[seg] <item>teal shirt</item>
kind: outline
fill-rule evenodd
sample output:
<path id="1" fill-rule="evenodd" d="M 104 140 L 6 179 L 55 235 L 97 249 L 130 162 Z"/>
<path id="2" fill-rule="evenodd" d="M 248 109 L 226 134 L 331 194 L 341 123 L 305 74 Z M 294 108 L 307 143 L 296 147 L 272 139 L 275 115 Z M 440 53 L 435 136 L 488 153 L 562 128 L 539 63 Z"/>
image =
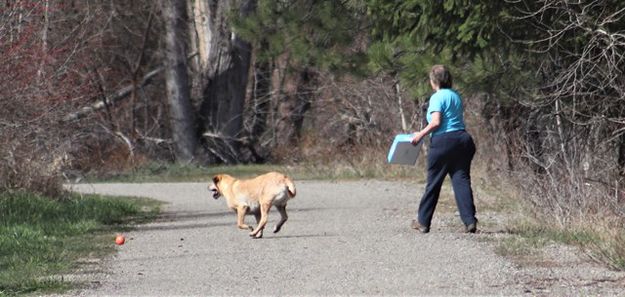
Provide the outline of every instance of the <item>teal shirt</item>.
<path id="1" fill-rule="evenodd" d="M 431 136 L 439 135 L 444 133 L 461 130 L 465 130 L 465 126 L 463 116 L 463 106 L 461 97 L 455 90 L 446 88 L 444 89 L 440 89 L 431 96 L 430 99 L 426 117 L 428 123 L 431 122 L 431 114 L 434 112 L 440 112 L 442 117 L 441 120 L 441 124 L 438 129 L 432 132 Z"/>

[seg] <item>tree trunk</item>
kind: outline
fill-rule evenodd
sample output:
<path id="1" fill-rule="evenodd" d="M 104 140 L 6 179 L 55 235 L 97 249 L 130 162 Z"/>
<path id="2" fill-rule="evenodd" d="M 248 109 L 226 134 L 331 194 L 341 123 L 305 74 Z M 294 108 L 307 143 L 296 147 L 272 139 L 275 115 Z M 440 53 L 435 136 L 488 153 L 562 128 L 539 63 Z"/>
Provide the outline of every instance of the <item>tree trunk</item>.
<path id="1" fill-rule="evenodd" d="M 312 105 L 313 98 L 317 88 L 316 77 L 316 73 L 307 68 L 300 72 L 300 78 L 298 88 L 297 99 L 293 113 L 292 117 L 295 129 L 295 134 L 297 141 L 301 138 L 304 125 L 305 115 L 310 109 Z"/>
<path id="2" fill-rule="evenodd" d="M 276 109 L 277 118 L 276 127 L 276 137 L 274 145 L 278 146 L 291 144 L 295 142 L 302 136 L 302 132 L 304 125 L 305 114 L 311 108 L 313 96 L 316 91 L 316 74 L 307 68 L 297 70 L 297 72 L 290 74 L 289 68 L 288 57 L 280 59 L 288 61 L 278 61 L 278 71 L 282 73 L 277 77 L 275 84 L 279 84 L 275 88 L 279 88 L 280 92 Z"/>
<path id="3" fill-rule="evenodd" d="M 201 2 L 203 1 L 186 0 L 187 15 L 190 21 L 189 20 L 188 32 L 189 36 L 188 41 L 188 48 L 189 52 L 197 53 L 188 63 L 189 68 L 191 73 L 195 72 L 199 70 L 199 65 L 200 61 L 199 54 L 199 47 L 197 34 L 198 34 L 196 26 L 196 13 L 195 6 L 197 2 Z M 190 75 L 191 78 L 194 75 Z"/>
<path id="4" fill-rule="evenodd" d="M 618 167 L 618 174 L 622 176 L 625 176 L 625 133 L 624 133 L 619 137 L 620 139 L 618 147 L 618 157 L 617 161 Z"/>
<path id="5" fill-rule="evenodd" d="M 267 117 L 270 111 L 271 101 L 271 67 L 269 63 L 265 62 L 261 62 L 256 64 L 254 68 L 254 87 L 252 97 L 251 95 L 252 113 L 251 138 L 257 139 L 267 130 Z"/>
<path id="6" fill-rule="evenodd" d="M 44 22 L 42 32 L 42 44 L 41 48 L 42 52 L 42 55 L 47 56 L 48 52 L 48 31 L 50 27 L 50 18 L 49 13 L 50 9 L 49 4 L 49 0 L 44 0 Z M 45 76 L 45 71 L 44 67 L 45 63 L 45 59 L 42 59 L 39 68 L 37 77 L 40 84 Z"/>
<path id="7" fill-rule="evenodd" d="M 401 88 L 398 77 L 394 81 L 395 89 L 398 102 L 399 112 L 402 131 L 405 134 L 408 130 L 407 124 L 404 111 L 401 90 Z"/>
<path id="8" fill-rule="evenodd" d="M 190 101 L 189 84 L 189 79 L 187 69 L 186 47 L 187 25 L 187 13 L 186 2 L 174 0 L 161 0 L 161 7 L 165 23 L 166 34 L 165 43 L 165 75 L 167 95 L 167 100 L 169 105 L 170 121 L 175 148 L 175 153 L 176 161 L 189 162 L 193 160 L 197 141 L 193 109 Z"/>
<path id="9" fill-rule="evenodd" d="M 207 13 L 201 14 L 207 18 L 210 33 L 197 37 L 205 39 L 199 42 L 200 57 L 206 84 L 204 90 L 200 113 L 202 124 L 207 135 L 217 135 L 207 139 L 207 145 L 216 157 L 227 163 L 234 163 L 245 161 L 240 152 L 240 140 L 243 128 L 243 115 L 248 75 L 250 65 L 251 45 L 241 39 L 233 33 L 229 24 L 228 15 L 234 5 L 240 3 L 239 12 L 241 16 L 249 15 L 255 8 L 255 1 L 251 0 L 236 1 L 232 0 L 225 1 L 209 0 L 208 5 L 204 5 L 203 9 L 208 9 Z M 203 46 L 210 46 L 208 54 L 203 53 Z M 205 25 L 200 27 L 206 29 Z"/>
<path id="10" fill-rule="evenodd" d="M 209 56 L 215 23 L 214 22 L 215 14 L 217 10 L 218 0 L 188 0 L 193 2 L 192 11 L 193 9 L 193 21 L 195 32 L 195 34 L 191 36 L 197 40 L 192 42 L 197 48 L 199 61 L 198 63 L 201 70 L 208 69 Z M 203 73 L 205 76 L 207 73 Z"/>
<path id="11" fill-rule="evenodd" d="M 267 156 L 266 149 L 260 142 L 262 137 L 267 131 L 267 126 L 268 116 L 271 110 L 271 78 L 272 66 L 269 61 L 254 61 L 252 80 L 252 90 L 250 98 L 251 121 L 249 131 L 249 146 L 254 158 L 253 162 L 264 162 Z M 262 41 L 260 45 L 259 51 L 264 51 L 268 46 L 267 41 Z"/>
<path id="12" fill-rule="evenodd" d="M 206 83 L 206 65 L 208 61 L 209 44 L 211 39 L 210 27 L 208 22 L 209 18 L 209 0 L 187 0 L 188 11 L 191 22 L 189 28 L 189 43 L 190 51 L 197 53 L 189 65 L 190 66 L 191 90 L 191 96 L 194 106 L 198 106 L 202 100 L 204 90 Z"/>

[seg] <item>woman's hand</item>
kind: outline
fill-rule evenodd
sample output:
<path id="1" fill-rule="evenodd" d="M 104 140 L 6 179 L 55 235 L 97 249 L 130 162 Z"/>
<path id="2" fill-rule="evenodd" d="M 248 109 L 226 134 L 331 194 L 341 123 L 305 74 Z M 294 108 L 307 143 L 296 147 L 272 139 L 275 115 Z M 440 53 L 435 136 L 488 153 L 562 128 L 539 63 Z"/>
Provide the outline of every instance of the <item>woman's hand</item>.
<path id="1" fill-rule="evenodd" d="M 424 136 L 429 134 L 439 128 L 440 124 L 441 124 L 442 118 L 441 112 L 432 112 L 431 115 L 431 120 L 425 128 L 424 128 L 420 131 L 415 133 L 413 138 L 411 142 L 413 145 L 417 145 L 419 141 L 421 141 Z"/>
<path id="2" fill-rule="evenodd" d="M 419 132 L 417 132 L 416 134 L 415 132 L 413 139 L 412 138 L 411 142 L 413 145 L 417 145 L 422 138 L 423 138 L 423 134 Z"/>

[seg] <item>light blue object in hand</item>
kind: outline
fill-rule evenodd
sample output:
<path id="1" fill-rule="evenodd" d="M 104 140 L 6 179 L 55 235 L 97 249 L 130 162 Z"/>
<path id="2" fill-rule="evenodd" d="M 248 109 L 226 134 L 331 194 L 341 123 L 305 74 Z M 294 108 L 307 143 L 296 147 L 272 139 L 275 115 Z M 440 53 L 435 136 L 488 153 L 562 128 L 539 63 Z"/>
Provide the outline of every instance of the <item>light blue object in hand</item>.
<path id="1" fill-rule="evenodd" d="M 422 141 L 421 139 L 417 145 L 413 145 L 411 142 L 415 134 L 399 134 L 395 136 L 395 137 L 387 156 L 388 163 L 393 164 L 411 165 L 415 165 L 420 151 Z"/>

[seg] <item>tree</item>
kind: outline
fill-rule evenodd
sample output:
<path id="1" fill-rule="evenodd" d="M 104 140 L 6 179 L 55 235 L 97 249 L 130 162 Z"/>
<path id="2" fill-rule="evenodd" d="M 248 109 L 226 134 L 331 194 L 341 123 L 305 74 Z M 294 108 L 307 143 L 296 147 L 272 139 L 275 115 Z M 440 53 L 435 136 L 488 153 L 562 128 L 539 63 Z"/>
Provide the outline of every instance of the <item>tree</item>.
<path id="1" fill-rule="evenodd" d="M 620 196 L 623 178 L 625 137 L 625 73 L 625 5 L 620 1 L 579 1 L 575 2 L 548 0 L 544 1 L 519 1 L 514 3 L 516 10 L 510 15 L 513 19 L 532 29 L 530 34 L 512 41 L 524 45 L 532 57 L 526 65 L 531 68 L 539 79 L 533 90 L 525 90 L 525 98 L 517 99 L 530 108 L 539 124 L 535 129 L 540 141 L 539 154 L 533 151 L 526 152 L 526 158 L 541 169 L 542 194 L 534 188 L 528 189 L 534 202 L 541 208 L 548 209 L 561 225 L 579 215 L 579 209 L 592 210 L 581 215 L 597 215 L 602 216 L 606 213 L 616 212 L 621 215 L 625 214 L 625 208 L 611 197 Z"/>
<path id="2" fill-rule="evenodd" d="M 485 94 L 483 116 L 489 119 L 493 118 L 500 123 L 495 131 L 503 131 L 505 138 L 520 145 L 516 151 L 508 150 L 508 154 L 520 168 L 530 165 L 533 181 L 527 196 L 545 214 L 551 213 L 562 224 L 581 208 L 608 211 L 618 208 L 604 198 L 618 196 L 621 179 L 618 174 L 625 163 L 623 140 L 625 136 L 623 106 L 623 70 L 625 66 L 625 8 L 620 1 L 563 1 L 559 0 L 525 1 L 458 0 L 432 1 L 413 0 L 400 2 L 381 0 L 367 1 L 372 19 L 372 64 L 385 71 L 397 72 L 404 81 L 412 81 L 417 77 L 415 69 L 423 69 L 420 63 L 448 63 L 455 66 L 454 72 L 462 73 L 460 82 L 467 95 Z"/>
<path id="3" fill-rule="evenodd" d="M 508 16 L 512 6 L 505 1 L 485 0 L 472 1 L 468 0 L 427 1 L 423 0 L 393 1 L 386 0 L 366 0 L 371 25 L 372 46 L 370 48 L 371 65 L 374 71 L 384 71 L 397 74 L 404 84 L 410 88 L 417 95 L 421 95 L 430 88 L 423 79 L 432 64 L 444 63 L 463 71 L 463 75 L 458 77 L 458 82 L 467 87 L 478 84 L 480 90 L 487 86 L 482 81 L 494 72 L 509 71 L 513 65 L 506 64 L 513 61 L 521 45 L 510 42 L 510 38 L 520 38 L 527 30 Z"/>
<path id="4" fill-rule="evenodd" d="M 326 1 L 291 0 L 287 1 L 271 1 L 261 2 L 256 10 L 248 17 L 235 19 L 236 32 L 251 42 L 255 50 L 255 86 L 260 86 L 252 99 L 255 103 L 254 118 L 259 120 L 252 124 L 252 139 L 259 138 L 264 131 L 262 127 L 271 102 L 276 115 L 271 125 L 274 129 L 271 141 L 274 146 L 290 144 L 301 137 L 307 112 L 310 110 L 319 88 L 319 75 L 321 71 L 330 71 L 337 75 L 347 72 L 355 73 L 363 65 L 363 56 L 359 49 L 363 47 L 358 41 L 358 37 L 364 37 L 364 20 L 363 7 L 359 1 Z M 267 81 L 270 77 L 271 83 Z"/>
<path id="5" fill-rule="evenodd" d="M 193 5 L 195 31 L 197 40 L 192 44 L 196 44 L 199 54 L 199 68 L 198 75 L 195 79 L 200 82 L 199 86 L 202 99 L 199 109 L 199 118 L 203 133 L 205 145 L 212 155 L 213 162 L 217 161 L 229 163 L 234 163 L 242 161 L 240 151 L 243 126 L 243 115 L 251 53 L 251 45 L 232 32 L 231 19 L 234 11 L 241 17 L 247 17 L 255 8 L 256 0 L 229 0 L 225 1 L 209 0 L 197 0 Z"/>
<path id="6" fill-rule="evenodd" d="M 64 165 L 68 152 L 75 142 L 77 127 L 61 121 L 65 114 L 71 110 L 74 104 L 81 104 L 96 93 L 96 87 L 88 70 L 94 64 L 89 50 L 93 44 L 91 38 L 97 35 L 94 28 L 87 26 L 81 26 L 74 22 L 73 16 L 59 12 L 60 4 L 56 1 L 44 1 L 24 0 L 0 2 L 0 107 L 0 183 L 0 192 L 11 190 L 24 190 L 56 197 L 63 194 L 62 179 L 60 170 Z M 93 18 L 85 17 L 83 22 L 91 22 Z"/>
<path id="7" fill-rule="evenodd" d="M 186 3 L 181 1 L 171 0 L 161 0 L 161 6 L 166 29 L 165 48 L 165 77 L 168 103 L 169 103 L 170 122 L 175 149 L 175 154 L 177 161 L 189 162 L 193 161 L 197 143 L 197 137 L 194 113 L 190 98 L 190 88 L 187 67 L 187 52 L 186 47 L 187 41 L 185 37 L 188 31 L 186 25 L 188 21 Z"/>

